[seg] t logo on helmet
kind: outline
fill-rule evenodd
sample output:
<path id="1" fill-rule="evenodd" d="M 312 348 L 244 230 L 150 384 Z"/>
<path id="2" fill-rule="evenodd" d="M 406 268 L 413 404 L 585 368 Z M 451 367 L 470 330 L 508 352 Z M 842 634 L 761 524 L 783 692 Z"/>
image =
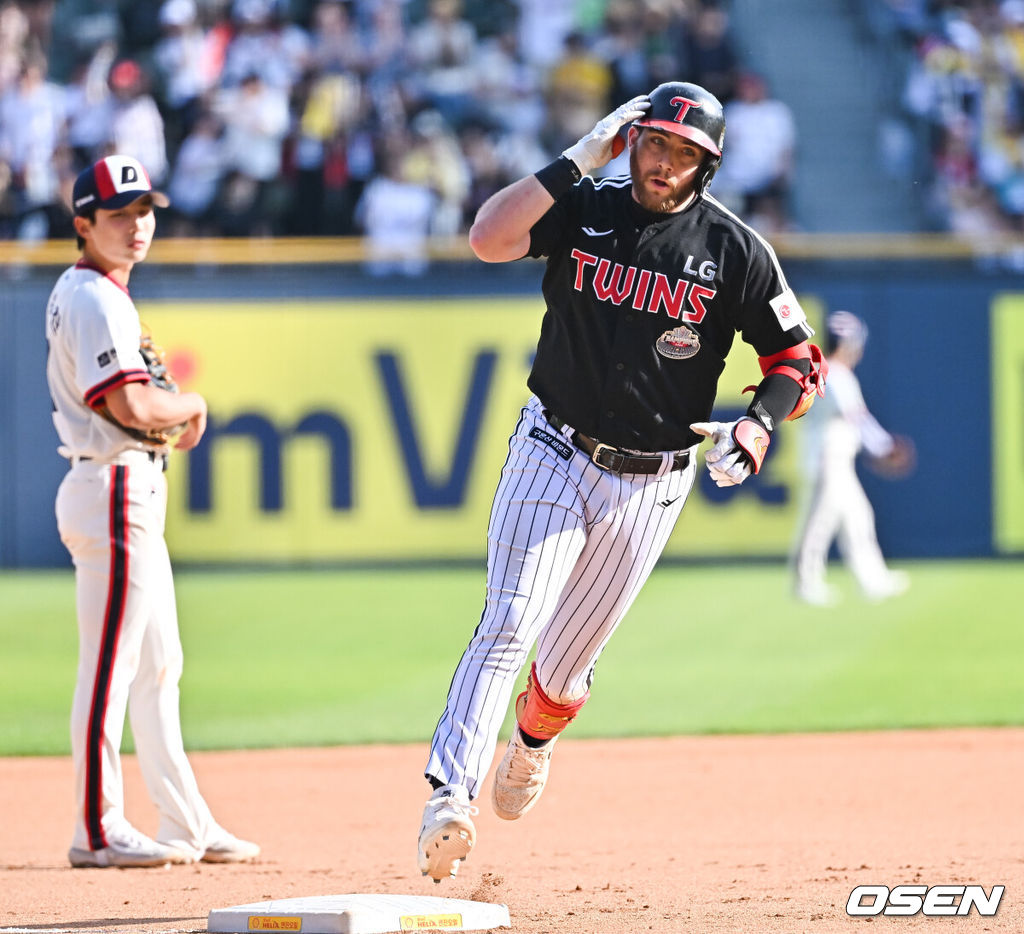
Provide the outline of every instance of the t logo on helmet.
<path id="1" fill-rule="evenodd" d="M 702 102 L 679 96 L 670 99 L 670 105 L 678 105 L 678 110 L 674 120 L 676 122 L 683 123 L 687 112 L 691 107 L 698 108 L 702 106 Z"/>

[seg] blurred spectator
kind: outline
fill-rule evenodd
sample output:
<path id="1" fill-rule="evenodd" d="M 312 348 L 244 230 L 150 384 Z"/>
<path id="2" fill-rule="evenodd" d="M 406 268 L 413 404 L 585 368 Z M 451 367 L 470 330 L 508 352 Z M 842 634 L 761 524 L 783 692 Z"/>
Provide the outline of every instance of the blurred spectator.
<path id="1" fill-rule="evenodd" d="M 374 276 L 398 274 L 409 276 L 419 275 L 428 268 L 429 228 L 435 200 L 434 195 L 426 185 L 411 183 L 402 178 L 398 151 L 406 142 L 395 140 L 385 151 L 380 160 L 378 174 L 367 184 L 356 210 L 356 220 L 366 234 L 369 256 L 366 269 Z"/>
<path id="2" fill-rule="evenodd" d="M 217 59 L 216 47 L 208 38 L 206 31 L 199 25 L 196 0 L 166 0 L 160 8 L 159 19 L 162 33 L 154 48 L 153 59 L 161 82 L 170 148 L 176 150 L 181 141 L 191 130 L 201 108 L 203 96 L 213 88 L 219 76 L 220 63 Z"/>
<path id="3" fill-rule="evenodd" d="M 530 66 L 544 71 L 553 66 L 561 56 L 567 36 L 576 28 L 576 3 L 572 0 L 515 0 L 519 10 L 518 23 L 519 39 L 518 44 L 524 59 Z"/>
<path id="4" fill-rule="evenodd" d="M 227 178 L 223 218 L 227 235 L 244 235 L 251 232 L 266 235 L 272 232 L 273 222 L 281 207 L 275 197 L 274 186 L 281 169 L 282 143 L 289 129 L 288 99 L 283 89 L 265 83 L 255 70 L 242 78 L 240 85 L 222 90 L 215 102 L 215 112 L 225 126 L 224 149 L 224 164 Z"/>
<path id="5" fill-rule="evenodd" d="M 470 182 L 468 171 L 459 143 L 437 111 L 423 111 L 412 120 L 410 144 L 401 162 L 401 176 L 405 181 L 428 188 L 436 196 L 428 230 L 431 234 L 441 236 L 455 236 L 462 228 L 462 206 L 469 192 Z"/>
<path id="6" fill-rule="evenodd" d="M 791 112 L 784 102 L 769 97 L 764 79 L 755 73 L 747 72 L 740 76 L 737 85 L 737 98 L 725 106 L 727 156 L 713 182 L 712 191 L 715 196 L 730 204 L 755 227 L 766 233 L 786 229 L 789 215 L 788 201 L 795 147 L 795 126 Z"/>
<path id="7" fill-rule="evenodd" d="M 116 44 L 112 42 L 103 42 L 91 57 L 78 63 L 66 91 L 68 117 L 67 134 L 73 160 L 72 177 L 107 154 L 105 150 L 108 143 L 113 109 L 113 102 L 108 83 L 109 72 L 116 56 Z"/>
<path id="8" fill-rule="evenodd" d="M 700 7 L 694 16 L 686 34 L 681 73 L 692 76 L 691 80 L 704 87 L 716 96 L 724 105 L 734 97 L 739 68 L 739 61 L 729 33 L 729 20 L 725 11 L 715 4 L 708 4 Z"/>
<path id="9" fill-rule="evenodd" d="M 66 104 L 64 88 L 46 80 L 46 58 L 40 53 L 31 53 L 25 58 L 18 78 L 0 99 L 0 160 L 6 168 L 8 215 L 6 235 L 27 239 L 45 239 L 58 218 L 60 193 L 57 155 L 63 143 L 63 129 L 66 116 Z"/>
<path id="10" fill-rule="evenodd" d="M 511 31 L 485 40 L 479 44 L 474 65 L 474 77 L 472 83 L 476 105 L 476 118 L 500 130 L 536 137 L 545 120 L 544 105 L 535 71 L 523 61 L 518 48 L 516 33 Z"/>
<path id="11" fill-rule="evenodd" d="M 117 3 L 112 0 L 57 0 L 52 19 L 52 41 L 46 50 L 51 60 L 51 73 L 55 81 L 63 83 L 69 80 L 75 64 L 90 57 L 98 47 L 107 42 L 114 43 L 119 55 L 126 56 L 137 50 L 125 48 L 123 44 Z"/>
<path id="12" fill-rule="evenodd" d="M 552 151 L 559 152 L 586 134 L 610 109 L 609 93 L 612 87 L 613 77 L 610 69 L 604 60 L 591 51 L 584 35 L 575 31 L 567 34 L 561 59 L 548 71 L 546 92 L 548 121 L 545 131 L 545 142 Z"/>
<path id="13" fill-rule="evenodd" d="M 222 123 L 213 114 L 206 112 L 197 117 L 190 132 L 180 147 L 167 190 L 171 203 L 172 217 L 171 232 L 174 237 L 215 233 L 214 207 L 225 168 Z"/>
<path id="14" fill-rule="evenodd" d="M 401 0 L 376 0 L 372 7 L 370 29 L 364 45 L 364 66 L 368 88 L 371 94 L 382 85 L 397 82 L 405 76 L 406 34 L 402 14 Z"/>
<path id="15" fill-rule="evenodd" d="M 463 128 L 460 134 L 460 144 L 469 174 L 469 189 L 463 204 L 462 229 L 469 229 L 478 210 L 489 197 L 517 179 L 518 175 L 514 169 L 503 162 L 493 135 L 481 124 L 469 124 Z"/>
<path id="16" fill-rule="evenodd" d="M 699 80 L 727 99 L 734 58 L 725 1 L 707 0 L 144 0 L 0 0 L 0 100 L 10 116 L 0 126 L 0 225 L 4 234 L 34 236 L 67 216 L 57 207 L 77 171 L 114 147 L 129 150 L 178 193 L 177 230 L 229 235 L 355 233 L 355 206 L 387 199 L 362 197 L 380 171 L 378 153 L 389 151 L 385 196 L 402 184 L 430 193 L 429 231 L 448 234 L 465 230 L 482 198 L 502 179 L 545 164 L 613 107 L 665 80 Z M 944 45 L 984 46 L 986 67 L 1009 76 L 987 102 L 1004 101 L 1009 115 L 989 132 L 971 134 L 975 184 L 989 186 L 1002 217 L 1009 218 L 1021 200 L 1018 126 L 1024 94 L 1024 16 L 1010 17 L 1018 0 L 1005 0 L 1002 28 L 994 32 L 945 8 L 928 22 L 950 21 Z M 979 111 L 956 97 L 959 81 L 947 87 L 937 82 L 944 105 L 961 114 Z M 941 203 L 967 204 L 966 190 L 950 188 Z M 31 174 L 21 153 L 28 134 L 34 138 Z M 34 75 L 50 73 L 43 89 L 30 92 Z M 600 174 L 625 171 L 622 156 Z M 935 139 L 945 138 L 947 126 L 940 118 Z M 730 159 L 735 163 L 734 130 L 730 125 Z M 395 137 L 409 149 L 391 153 Z M 978 198 L 963 216 L 977 217 Z M 897 5 L 915 0 L 873 0 Z"/>
<path id="17" fill-rule="evenodd" d="M 899 33 L 913 45 L 914 58 L 906 77 L 902 100 L 907 113 L 926 127 L 934 176 L 929 200 L 935 225 L 963 233 L 978 231 L 979 226 L 995 232 L 1024 226 L 1024 183 L 1020 152 L 1024 139 L 1024 2 L 1020 0 L 953 0 L 934 5 L 886 0 Z"/>
<path id="18" fill-rule="evenodd" d="M 685 46 L 696 4 L 695 0 L 643 0 L 637 5 L 645 38 L 645 50 L 653 86 L 667 81 L 688 80 L 692 78 L 683 59 Z"/>
<path id="19" fill-rule="evenodd" d="M 358 81 L 350 74 L 312 72 L 300 86 L 301 93 L 293 100 L 293 110 L 300 115 L 290 146 L 290 168 L 295 180 L 289 206 L 284 219 L 285 230 L 290 234 L 313 235 L 325 233 L 328 227 L 328 210 L 351 214 L 351 204 L 338 204 L 338 189 L 346 188 L 349 178 L 346 142 L 349 133 L 362 115 L 362 100 Z M 328 194 L 333 193 L 333 203 L 327 208 Z M 347 229 L 349 225 L 345 222 L 333 229 Z"/>
<path id="20" fill-rule="evenodd" d="M 409 93 L 413 101 L 437 110 L 446 120 L 456 126 L 472 114 L 473 62 L 477 47 L 476 31 L 470 23 L 460 17 L 461 0 L 430 0 L 427 18 L 409 30 L 408 51 L 412 74 L 408 82 Z"/>
<path id="21" fill-rule="evenodd" d="M 267 86 L 286 91 L 293 86 L 309 63 L 310 43 L 307 33 L 296 24 L 288 22 L 281 14 L 282 0 L 234 0 L 232 7 L 232 20 L 237 30 L 228 47 L 222 75 L 222 84 L 228 88 L 238 84 L 255 72 Z"/>
<path id="22" fill-rule="evenodd" d="M 479 38 L 486 38 L 515 33 L 515 27 L 518 13 L 516 0 L 462 0 L 461 16 L 472 25 Z M 425 18 L 430 0 L 404 0 L 404 8 L 409 22 L 417 22 Z"/>
<path id="23" fill-rule="evenodd" d="M 595 42 L 594 51 L 609 64 L 612 77 L 612 83 L 609 96 L 614 100 L 623 102 L 650 91 L 656 84 L 652 78 L 646 46 L 646 39 L 641 20 L 636 14 L 633 4 L 614 0 L 606 9 L 603 34 Z"/>
<path id="24" fill-rule="evenodd" d="M 361 38 L 346 5 L 340 0 L 322 0 L 316 3 L 313 11 L 310 56 L 310 64 L 321 73 L 363 73 L 365 57 Z"/>
<path id="25" fill-rule="evenodd" d="M 154 185 L 161 185 L 169 172 L 163 120 L 155 101 L 148 91 L 148 77 L 137 62 L 126 59 L 114 65 L 110 72 L 109 83 L 113 95 L 109 137 L 110 152 L 121 153 L 135 157 L 145 166 Z"/>
<path id="26" fill-rule="evenodd" d="M 16 3 L 7 2 L 0 5 L 0 95 L 4 94 L 16 81 L 21 71 L 24 49 L 29 36 L 29 19 Z"/>

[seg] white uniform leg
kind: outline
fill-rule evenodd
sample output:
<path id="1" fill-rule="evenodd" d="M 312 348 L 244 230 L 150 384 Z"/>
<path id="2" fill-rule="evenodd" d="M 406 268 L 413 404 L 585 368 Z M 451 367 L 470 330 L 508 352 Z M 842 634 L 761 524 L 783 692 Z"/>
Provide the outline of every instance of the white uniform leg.
<path id="1" fill-rule="evenodd" d="M 179 633 L 171 565 L 161 527 L 160 534 L 148 536 L 146 563 L 148 570 L 148 623 L 141 648 L 141 663 L 129 697 L 129 711 L 140 766 L 150 797 L 159 810 L 161 820 L 156 839 L 161 842 L 184 842 L 198 850 L 203 850 L 217 828 L 208 806 L 202 796 L 184 748 L 180 725 L 179 684 L 183 666 L 183 654 Z M 161 496 L 166 497 L 166 483 L 160 486 Z M 161 523 L 165 510 L 162 502 L 159 507 Z"/>
<path id="2" fill-rule="evenodd" d="M 829 549 L 838 532 L 842 516 L 842 489 L 833 472 L 823 468 L 816 478 L 800 531 L 795 551 L 794 568 L 798 593 L 810 595 L 822 593 L 826 586 L 826 572 Z"/>
<path id="3" fill-rule="evenodd" d="M 539 635 L 548 649 L 543 654 L 563 675 L 555 690 L 585 692 L 594 661 L 656 562 L 692 483 L 696 467 L 655 477 L 623 478 L 594 466 L 579 452 L 566 461 L 551 446 L 529 434 L 533 427 L 554 435 L 536 403 L 525 409 L 513 439 L 494 503 L 489 530 L 487 601 L 480 623 L 454 674 L 445 708 L 433 737 L 426 774 L 445 784 L 463 785 L 474 798 L 493 758 L 498 732 L 507 710 L 515 681 Z"/>
<path id="4" fill-rule="evenodd" d="M 71 736 L 76 778 L 76 817 L 73 846 L 88 849 L 100 849 L 106 846 L 106 834 L 124 826 L 123 785 L 119 752 L 130 685 L 137 671 L 146 618 L 138 596 L 128 584 L 131 570 L 129 535 L 130 495 L 128 466 L 81 464 L 67 474 L 58 492 L 56 510 L 61 537 L 71 554 L 76 569 L 76 601 L 79 630 L 79 667 L 72 709 Z"/>
<path id="5" fill-rule="evenodd" d="M 839 545 L 843 555 L 863 592 L 870 597 L 886 589 L 891 574 L 885 562 L 877 537 L 873 508 L 858 481 L 855 486 L 848 490 L 845 500 L 843 521 L 839 536 Z"/>
<path id="6" fill-rule="evenodd" d="M 106 846 L 107 833 L 126 825 L 120 751 L 125 715 L 130 700 L 133 732 L 146 785 L 161 813 L 161 834 L 192 842 L 178 830 L 213 823 L 197 789 L 181 743 L 177 687 L 181 669 L 181 649 L 174 606 L 169 563 L 163 538 L 166 486 L 160 468 L 143 460 L 139 465 L 84 463 L 77 465 L 61 483 L 56 506 L 59 530 L 75 564 L 80 653 L 71 724 L 72 746 L 76 778 L 76 818 L 73 847 L 96 850 Z"/>

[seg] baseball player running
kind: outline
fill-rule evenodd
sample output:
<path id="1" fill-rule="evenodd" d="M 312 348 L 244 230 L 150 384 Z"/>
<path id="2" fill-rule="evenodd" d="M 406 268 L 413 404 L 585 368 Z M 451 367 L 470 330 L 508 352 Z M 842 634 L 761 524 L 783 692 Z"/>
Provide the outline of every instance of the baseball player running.
<path id="1" fill-rule="evenodd" d="M 546 309 L 529 384 L 532 394 L 512 435 L 489 521 L 486 603 L 479 624 L 455 671 L 424 772 L 434 791 L 424 810 L 418 842 L 418 867 L 436 881 L 453 875 L 474 846 L 473 804 L 490 763 L 515 680 L 536 642 L 536 656 L 525 691 L 515 703 L 517 726 L 494 776 L 491 802 L 499 817 L 516 821 L 534 807 L 543 791 L 555 742 L 587 701 L 597 659 L 651 572 L 693 485 L 700 438 L 712 439 L 705 463 L 718 486 L 735 486 L 759 471 L 777 425 L 803 413 L 823 390 L 824 365 L 805 317 L 768 243 L 706 193 L 722 156 L 725 127 L 721 103 L 703 88 L 689 83 L 666 83 L 618 108 L 546 168 L 499 191 L 482 206 L 469 233 L 474 252 L 487 263 L 547 256 L 543 287 Z M 738 331 L 758 354 L 762 375 L 745 416 L 731 423 L 709 421 L 723 364 Z M 630 176 L 595 181 L 589 175 L 624 148 L 619 132 L 628 125 Z"/>
<path id="2" fill-rule="evenodd" d="M 183 663 L 171 569 L 164 537 L 169 437 L 180 431 L 175 447 L 187 451 L 199 442 L 206 426 L 207 406 L 199 393 L 167 391 L 154 385 L 166 371 L 152 356 L 146 356 L 139 316 L 127 289 L 131 270 L 147 256 L 155 228 L 154 207 L 167 207 L 167 197 L 152 189 L 144 167 L 133 158 L 112 154 L 80 173 L 73 187 L 74 227 L 82 254 L 80 261 L 60 275 L 46 308 L 47 376 L 53 403 L 53 419 L 69 469 L 57 492 L 56 513 L 60 535 L 75 565 L 79 660 L 71 720 L 72 751 L 75 769 L 76 817 L 69 859 L 73 867 L 135 867 L 196 862 L 236 862 L 256 857 L 260 847 L 231 835 L 215 821 L 198 788 L 184 749 L 179 718 L 179 682 Z M 140 833 L 125 819 L 120 749 L 126 707 L 129 711 L 141 772 L 161 818 L 156 841 Z"/>
<path id="3" fill-rule="evenodd" d="M 810 497 L 795 548 L 794 563 L 796 597 L 811 604 L 829 606 L 838 601 L 838 593 L 825 582 L 828 554 L 832 541 L 838 538 L 840 550 L 866 599 L 878 601 L 903 594 L 910 585 L 906 573 L 888 568 L 877 537 L 874 512 L 856 472 L 856 458 L 862 450 L 876 462 L 887 462 L 902 471 L 910 471 L 913 449 L 909 439 L 893 435 L 884 429 L 867 408 L 855 369 L 862 357 L 868 334 L 867 325 L 850 311 L 840 310 L 827 316 L 825 341 L 829 367 L 829 395 L 808 419 L 806 463 L 808 468 Z"/>

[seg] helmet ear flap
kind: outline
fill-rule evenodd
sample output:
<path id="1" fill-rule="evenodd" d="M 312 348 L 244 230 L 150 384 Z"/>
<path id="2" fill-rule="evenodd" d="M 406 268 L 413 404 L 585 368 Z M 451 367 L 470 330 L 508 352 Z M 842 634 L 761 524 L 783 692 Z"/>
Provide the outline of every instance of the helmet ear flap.
<path id="1" fill-rule="evenodd" d="M 697 192 L 702 195 L 705 194 L 709 186 L 721 163 L 721 156 L 716 156 L 709 153 L 698 172 L 697 179 Z"/>

